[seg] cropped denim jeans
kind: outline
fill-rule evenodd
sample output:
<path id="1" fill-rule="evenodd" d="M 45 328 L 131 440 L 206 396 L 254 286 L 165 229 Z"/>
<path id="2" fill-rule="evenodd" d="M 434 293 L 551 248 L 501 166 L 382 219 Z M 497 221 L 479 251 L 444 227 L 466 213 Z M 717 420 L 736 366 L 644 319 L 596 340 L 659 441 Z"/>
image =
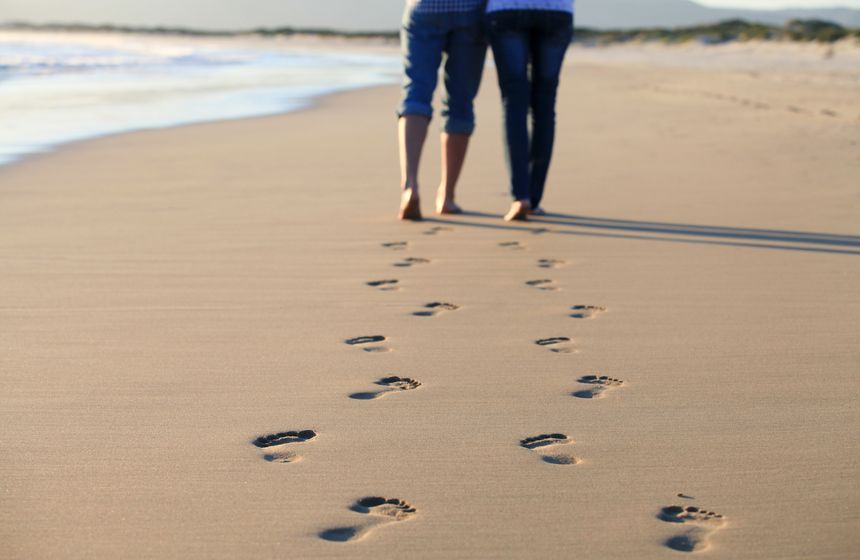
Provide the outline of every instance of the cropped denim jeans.
<path id="1" fill-rule="evenodd" d="M 398 115 L 421 115 L 430 119 L 433 115 L 432 99 L 438 82 L 439 70 L 444 61 L 444 92 L 442 103 L 443 130 L 448 133 L 470 135 L 475 129 L 474 99 L 480 87 L 487 47 L 482 27 L 482 12 L 478 9 L 466 12 L 424 13 L 415 11 L 414 7 L 407 7 L 404 14 L 401 35 L 404 65 L 403 96 Z"/>
<path id="2" fill-rule="evenodd" d="M 502 97 L 505 133 L 505 151 L 510 180 L 511 194 L 514 200 L 529 200 L 532 208 L 537 208 L 541 202 L 552 156 L 555 133 L 555 105 L 560 73 L 566 52 L 573 36 L 573 15 L 567 12 L 538 10 L 506 10 L 488 13 L 486 17 L 486 30 L 494 55 Z M 530 110 L 532 123 L 530 134 L 528 123 Z"/>

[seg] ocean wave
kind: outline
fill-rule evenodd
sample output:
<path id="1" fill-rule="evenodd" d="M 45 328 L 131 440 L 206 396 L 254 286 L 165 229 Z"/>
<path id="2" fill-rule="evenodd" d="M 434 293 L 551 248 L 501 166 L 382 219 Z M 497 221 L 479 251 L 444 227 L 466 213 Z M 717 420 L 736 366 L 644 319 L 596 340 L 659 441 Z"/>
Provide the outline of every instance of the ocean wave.
<path id="1" fill-rule="evenodd" d="M 2 44 L 0 55 L 0 68 L 10 72 L 28 73 L 33 72 L 73 72 L 85 70 L 117 69 L 165 66 L 215 66 L 253 63 L 255 56 L 236 52 L 220 51 L 143 52 L 133 49 L 128 50 L 91 48 L 75 45 L 40 44 L 7 42 Z"/>
<path id="2" fill-rule="evenodd" d="M 240 40 L 185 40 L 166 38 L 132 38 L 115 34 L 81 37 L 47 37 L 33 32 L 34 37 L 19 33 L 14 38 L 0 34 L 0 118 L 0 163 L 71 141 L 134 130 L 277 113 L 299 109 L 321 94 L 398 81 L 399 56 L 351 53 L 340 51 L 304 51 L 266 43 L 250 45 Z"/>

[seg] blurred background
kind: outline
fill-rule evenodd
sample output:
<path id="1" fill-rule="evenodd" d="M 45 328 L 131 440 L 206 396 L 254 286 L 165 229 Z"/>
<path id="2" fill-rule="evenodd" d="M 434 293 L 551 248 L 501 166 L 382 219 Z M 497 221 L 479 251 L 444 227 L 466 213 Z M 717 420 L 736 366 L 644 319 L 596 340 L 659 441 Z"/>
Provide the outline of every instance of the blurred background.
<path id="1" fill-rule="evenodd" d="M 252 7 L 240 0 L 151 0 L 146 3 L 128 0 L 0 0 L 0 165 L 65 142 L 131 130 L 283 112 L 305 107 L 315 96 L 342 90 L 396 82 L 400 79 L 396 37 L 404 0 L 256 0 Z M 830 0 L 577 0 L 577 44 L 583 46 L 677 44 L 719 45 L 756 41 L 824 44 L 855 44 L 860 38 L 860 0 L 843 0 L 835 8 Z M 824 51 L 832 59 L 835 51 Z"/>
<path id="2" fill-rule="evenodd" d="M 255 0 L 250 8 L 248 3 L 237 0 L 185 0 L 181 2 L 166 0 L 151 0 L 147 2 L 134 2 L 127 0 L 1 0 L 0 5 L 0 20 L 19 20 L 42 23 L 59 22 L 101 23 L 154 26 L 162 25 L 234 30 L 252 27 L 318 27 L 369 31 L 391 30 L 397 27 L 404 0 L 388 0 Z M 860 12 L 849 8 L 860 8 L 859 0 L 683 0 L 575 0 L 579 25 L 609 28 L 636 26 L 673 26 L 706 23 L 739 17 L 763 22 L 780 24 L 794 18 L 813 18 L 828 19 L 846 26 L 860 26 Z"/>

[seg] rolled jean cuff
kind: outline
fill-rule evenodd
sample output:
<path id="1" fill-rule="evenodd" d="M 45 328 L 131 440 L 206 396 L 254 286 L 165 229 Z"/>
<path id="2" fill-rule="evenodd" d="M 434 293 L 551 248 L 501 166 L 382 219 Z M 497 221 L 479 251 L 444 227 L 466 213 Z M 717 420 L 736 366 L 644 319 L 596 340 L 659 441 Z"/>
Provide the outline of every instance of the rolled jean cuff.
<path id="1" fill-rule="evenodd" d="M 475 131 L 475 120 L 445 118 L 443 126 L 443 132 L 450 134 L 455 134 L 470 135 Z"/>
<path id="2" fill-rule="evenodd" d="M 404 102 L 399 108 L 397 112 L 397 117 L 403 117 L 409 115 L 425 116 L 429 121 L 433 116 L 433 110 L 431 106 L 422 103 L 412 102 Z"/>

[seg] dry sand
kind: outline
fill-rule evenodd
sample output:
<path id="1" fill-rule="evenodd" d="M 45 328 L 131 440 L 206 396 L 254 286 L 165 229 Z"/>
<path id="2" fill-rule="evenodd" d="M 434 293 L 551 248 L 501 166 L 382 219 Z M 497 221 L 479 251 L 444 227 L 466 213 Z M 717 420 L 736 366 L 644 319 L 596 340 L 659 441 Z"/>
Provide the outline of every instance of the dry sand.
<path id="1" fill-rule="evenodd" d="M 504 225 L 497 216 L 507 207 L 496 85 L 490 69 L 479 103 L 480 125 L 462 183 L 460 202 L 475 214 L 417 224 L 394 222 L 398 184 L 394 128 L 395 86 L 335 96 L 304 113 L 121 135 L 80 143 L 0 170 L 0 449 L 0 559 L 465 558 L 669 558 L 695 543 L 711 558 L 852 558 L 860 554 L 858 365 L 860 361 L 860 109 L 856 87 L 815 76 L 625 63 L 573 58 L 561 91 L 558 148 L 545 205 L 554 215 L 523 225 Z M 439 158 L 431 141 L 425 163 L 425 211 L 429 211 Z M 413 391 L 373 383 L 390 375 L 417 380 Z M 380 353 L 344 340 L 383 334 Z M 258 448 L 255 437 L 311 429 L 316 437 L 285 435 Z M 577 398 L 600 389 L 586 375 L 615 378 L 596 399 Z M 521 439 L 556 433 L 557 446 Z M 372 495 L 406 501 L 388 504 L 355 501 Z M 400 281 L 389 291 L 365 284 L 379 279 Z M 387 390 L 380 398 L 349 398 L 353 393 Z M 424 309 L 431 302 L 453 303 L 459 309 Z M 539 268 L 538 259 L 562 260 L 557 268 Z M 549 337 L 571 338 L 556 345 L 534 343 Z M 696 506 L 714 514 L 663 508 Z"/>

